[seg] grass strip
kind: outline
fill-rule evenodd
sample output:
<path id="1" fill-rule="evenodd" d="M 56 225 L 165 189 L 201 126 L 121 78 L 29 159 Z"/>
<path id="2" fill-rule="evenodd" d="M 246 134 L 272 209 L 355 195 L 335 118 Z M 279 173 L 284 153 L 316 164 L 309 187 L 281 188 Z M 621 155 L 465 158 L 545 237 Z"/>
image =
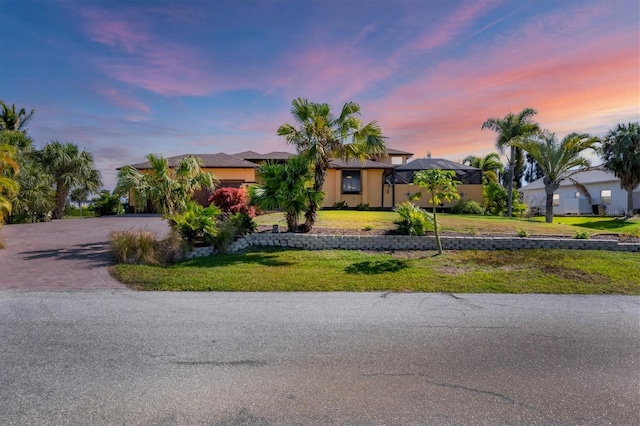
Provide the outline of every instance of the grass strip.
<path id="1" fill-rule="evenodd" d="M 640 295 L 640 262 L 636 253 L 596 251 L 540 250 L 500 251 L 452 251 L 443 256 L 434 256 L 435 252 L 399 252 L 391 253 L 331 250 L 321 251 L 309 251 L 274 248 L 257 250 L 238 254 L 226 254 L 188 260 L 166 267 L 121 264 L 111 267 L 111 272 L 116 279 L 138 290 L 189 291 L 347 291 L 353 292 L 374 291 L 415 292 L 495 293 L 599 294 Z"/>

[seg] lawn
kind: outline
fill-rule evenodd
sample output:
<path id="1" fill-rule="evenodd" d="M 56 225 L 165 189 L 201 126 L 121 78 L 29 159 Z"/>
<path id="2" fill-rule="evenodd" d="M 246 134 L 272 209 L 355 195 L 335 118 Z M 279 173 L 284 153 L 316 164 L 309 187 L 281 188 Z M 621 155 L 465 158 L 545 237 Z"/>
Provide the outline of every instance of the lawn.
<path id="1" fill-rule="evenodd" d="M 450 231 L 472 235 L 489 234 L 493 233 L 517 235 L 520 230 L 525 230 L 531 235 L 553 235 L 574 236 L 577 229 L 588 228 L 591 234 L 604 233 L 627 233 L 631 234 L 640 232 L 640 218 L 624 220 L 596 217 L 556 217 L 553 224 L 544 223 L 544 218 L 531 219 L 465 215 L 439 214 L 438 218 L 443 231 Z M 399 217 L 396 213 L 389 211 L 325 210 L 318 212 L 318 220 L 315 226 L 321 228 L 345 228 L 362 229 L 368 226 L 378 229 L 390 230 L 397 228 L 392 222 Z M 277 223 L 285 226 L 282 213 L 273 213 L 259 216 L 255 220 L 260 225 L 272 225 Z"/>
<path id="2" fill-rule="evenodd" d="M 115 278 L 139 290 L 230 291 L 357 291 L 515 293 L 590 294 L 640 294 L 640 264 L 637 253 L 593 251 L 543 250 L 500 251 L 452 251 L 443 256 L 434 256 L 435 252 L 398 252 L 394 253 L 328 250 L 324 251 L 300 251 L 273 248 L 187 260 L 167 267 L 119 265 L 110 268 Z M 533 235 L 559 235 L 574 236 L 577 230 L 589 229 L 589 233 L 622 233 L 635 234 L 640 231 L 640 222 L 637 218 L 626 221 L 599 217 L 557 217 L 555 223 L 547 224 L 542 221 L 514 218 L 441 214 L 439 218 L 442 230 L 473 235 L 493 234 L 516 234 L 522 229 Z M 376 211 L 319 211 L 316 227 L 320 228 L 395 229 L 396 213 Z M 276 213 L 256 217 L 259 225 L 283 224 L 283 214 Z"/>
<path id="3" fill-rule="evenodd" d="M 234 291 L 359 291 L 490 293 L 614 294 L 640 294 L 640 264 L 636 253 L 592 251 L 536 250 L 506 251 L 454 251 L 442 256 L 433 256 L 433 252 L 368 253 L 357 251 L 308 251 L 277 249 L 265 249 L 238 254 L 227 254 L 188 260 L 166 267 L 131 265 L 116 265 L 110 269 L 115 278 L 139 290 Z"/>

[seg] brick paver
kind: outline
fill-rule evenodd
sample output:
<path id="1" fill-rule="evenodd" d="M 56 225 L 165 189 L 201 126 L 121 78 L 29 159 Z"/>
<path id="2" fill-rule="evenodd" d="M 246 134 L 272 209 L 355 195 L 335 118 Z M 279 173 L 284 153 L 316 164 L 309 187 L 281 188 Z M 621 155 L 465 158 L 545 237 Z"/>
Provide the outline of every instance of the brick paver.
<path id="1" fill-rule="evenodd" d="M 5 248 L 0 250 L 0 289 L 40 290 L 47 289 L 72 290 L 77 289 L 122 289 L 127 288 L 109 276 L 107 268 L 112 262 L 109 252 L 109 231 L 117 230 L 145 228 L 164 236 L 168 230 L 167 223 L 158 216 L 148 215 L 126 215 L 95 218 L 58 220 L 45 223 L 10 225 L 5 225 L 0 232 Z"/>

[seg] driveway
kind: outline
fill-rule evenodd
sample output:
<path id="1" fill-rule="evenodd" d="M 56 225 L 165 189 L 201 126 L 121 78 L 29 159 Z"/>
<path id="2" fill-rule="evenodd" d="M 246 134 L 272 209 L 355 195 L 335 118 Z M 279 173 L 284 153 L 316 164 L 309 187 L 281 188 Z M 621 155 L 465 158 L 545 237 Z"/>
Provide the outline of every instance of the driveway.
<path id="1" fill-rule="evenodd" d="M 5 225 L 0 232 L 5 248 L 0 250 L 0 289 L 42 290 L 53 289 L 67 290 L 76 289 L 122 289 L 127 288 L 108 275 L 107 267 L 111 264 L 108 233 L 113 230 L 122 230 L 132 228 L 145 228 L 164 236 L 168 230 L 168 224 L 157 215 L 125 215 L 94 218 L 60 220 L 44 223 L 13 225 Z"/>

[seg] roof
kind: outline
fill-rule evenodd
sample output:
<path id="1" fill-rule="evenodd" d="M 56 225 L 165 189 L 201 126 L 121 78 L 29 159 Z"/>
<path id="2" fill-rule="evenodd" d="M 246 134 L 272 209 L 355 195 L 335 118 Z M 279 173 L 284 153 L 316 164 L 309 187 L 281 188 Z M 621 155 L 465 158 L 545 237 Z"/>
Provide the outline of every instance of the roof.
<path id="1" fill-rule="evenodd" d="M 477 171 L 480 169 L 440 158 L 420 158 L 413 160 L 404 165 L 396 167 L 396 170 L 401 171 L 416 171 L 428 169 L 456 170 Z"/>
<path id="2" fill-rule="evenodd" d="M 223 153 L 216 153 L 214 154 L 184 154 L 167 158 L 170 167 L 175 167 L 178 165 L 179 161 L 188 156 L 194 156 L 199 158 L 203 161 L 202 168 L 256 168 L 257 164 Z M 130 165 L 135 168 L 142 170 L 151 168 L 149 161 Z"/>
<path id="3" fill-rule="evenodd" d="M 336 169 L 394 169 L 394 166 L 389 164 L 370 160 L 363 160 L 365 161 L 355 160 L 346 161 L 339 159 L 332 159 L 330 162 L 329 168 Z"/>
<path id="4" fill-rule="evenodd" d="M 256 153 L 252 151 L 248 151 L 238 154 L 234 154 L 235 157 L 241 158 L 245 160 L 251 161 L 258 160 L 286 160 L 295 155 L 295 154 L 288 152 L 279 152 L 279 151 L 267 153 L 268 154 L 262 154 Z"/>
<path id="5" fill-rule="evenodd" d="M 619 182 L 619 180 L 613 173 L 603 170 L 595 169 L 590 170 L 583 170 L 571 176 L 571 178 L 584 185 L 607 182 Z M 522 191 L 544 189 L 545 188 L 543 178 L 540 178 L 526 185 L 520 189 Z M 560 184 L 560 186 L 573 186 L 572 182 L 565 178 Z"/>
<path id="6" fill-rule="evenodd" d="M 390 155 L 405 155 L 412 156 L 415 154 L 408 152 L 390 148 L 387 148 L 387 154 Z"/>

